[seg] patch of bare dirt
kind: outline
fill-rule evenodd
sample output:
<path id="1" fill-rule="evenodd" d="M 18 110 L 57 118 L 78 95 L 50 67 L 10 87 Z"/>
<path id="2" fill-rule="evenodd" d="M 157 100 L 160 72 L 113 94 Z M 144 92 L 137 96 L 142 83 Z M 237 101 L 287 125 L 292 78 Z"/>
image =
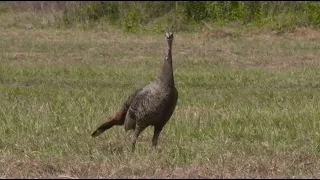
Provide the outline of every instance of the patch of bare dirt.
<path id="1" fill-rule="evenodd" d="M 1 33 L 7 35 L 13 36 L 17 36 L 21 33 L 16 32 L 18 31 L 6 30 L 1 30 Z"/>
<path id="2" fill-rule="evenodd" d="M 263 65 L 264 67 L 273 69 L 274 68 L 288 68 L 293 67 L 310 66 L 319 66 L 320 64 L 319 59 L 317 59 L 317 57 L 305 55 L 306 56 L 287 57 L 289 58 L 285 59 L 274 60 L 270 62 Z"/>
<path id="3" fill-rule="evenodd" d="M 204 38 L 217 39 L 230 37 L 234 37 L 234 33 L 230 31 L 226 30 L 218 29 L 219 30 L 214 30 L 206 32 L 202 35 L 203 37 Z"/>
<path id="4" fill-rule="evenodd" d="M 74 178 L 298 178 L 320 178 L 320 174 L 318 170 L 320 164 L 310 155 L 302 153 L 284 153 L 273 157 L 241 157 L 222 155 L 220 160 L 213 162 L 209 162 L 202 164 L 196 164 L 181 166 L 175 166 L 167 162 L 155 162 L 151 161 L 135 162 L 117 162 L 116 164 L 108 162 L 82 162 L 63 160 L 58 160 L 42 161 L 26 159 L 19 159 L 3 157 L 0 162 L 0 178 L 68 178 L 66 179 Z"/>
<path id="5" fill-rule="evenodd" d="M 45 56 L 44 55 L 43 53 L 35 52 L 30 53 L 28 52 L 18 52 L 16 53 L 10 54 L 6 57 L 10 60 L 13 61 L 21 61 L 22 59 L 35 58 L 39 58 L 39 59 Z"/>
<path id="6" fill-rule="evenodd" d="M 319 39 L 320 35 L 320 30 L 307 28 L 297 28 L 292 32 L 287 34 L 289 34 L 295 36 L 301 36 L 318 37 Z"/>

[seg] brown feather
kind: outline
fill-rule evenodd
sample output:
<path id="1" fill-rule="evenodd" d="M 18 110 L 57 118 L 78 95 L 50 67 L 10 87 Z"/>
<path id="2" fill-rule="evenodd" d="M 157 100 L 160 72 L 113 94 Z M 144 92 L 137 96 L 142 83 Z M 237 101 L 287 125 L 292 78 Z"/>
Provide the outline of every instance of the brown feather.
<path id="1" fill-rule="evenodd" d="M 125 116 L 126 112 L 120 111 L 118 112 L 113 116 L 107 119 L 109 119 L 109 120 L 101 125 L 101 126 L 97 128 L 97 130 L 93 132 L 91 136 L 93 137 L 97 137 L 98 136 L 102 133 L 115 125 L 122 125 L 124 124 Z"/>

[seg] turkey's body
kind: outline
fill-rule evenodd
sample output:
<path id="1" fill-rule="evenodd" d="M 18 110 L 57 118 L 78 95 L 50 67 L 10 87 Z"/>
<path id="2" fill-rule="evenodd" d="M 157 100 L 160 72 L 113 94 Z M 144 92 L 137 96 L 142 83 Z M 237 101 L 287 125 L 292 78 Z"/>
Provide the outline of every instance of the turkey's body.
<path id="1" fill-rule="evenodd" d="M 134 128 L 136 123 L 139 127 L 143 127 L 147 124 L 155 126 L 156 125 L 160 125 L 167 122 L 171 116 L 175 107 L 177 100 L 177 91 L 175 87 L 168 87 L 164 90 L 159 83 L 155 82 L 143 88 L 136 96 L 130 106 L 125 120 L 125 130 L 127 131 Z"/>
<path id="2" fill-rule="evenodd" d="M 164 61 L 162 70 L 159 75 L 157 79 L 156 79 L 146 86 L 134 92 L 127 100 L 123 105 L 121 110 L 114 116 L 110 118 L 107 122 L 101 125 L 92 135 L 93 137 L 97 136 L 114 125 L 124 125 L 125 131 L 132 130 L 134 131 L 132 139 L 132 151 L 134 151 L 136 141 L 139 135 L 146 127 L 150 126 L 154 126 L 154 133 L 152 141 L 153 148 L 157 145 L 158 138 L 161 131 L 164 126 L 173 114 L 177 102 L 178 96 L 178 92 L 174 85 L 174 81 L 172 65 L 172 55 L 171 48 L 173 37 L 173 33 L 167 33 L 168 49 Z"/>
<path id="3" fill-rule="evenodd" d="M 150 126 L 154 126 L 154 131 L 153 146 L 156 146 L 158 137 L 164 125 L 165 125 L 172 115 L 176 105 L 178 96 L 178 93 L 175 87 L 170 87 L 162 88 L 161 83 L 155 81 L 151 84 L 150 84 L 142 89 L 133 100 L 129 108 L 125 120 L 124 125 L 126 131 L 133 129 L 134 130 L 133 139 L 133 150 L 135 142 L 139 135 L 146 127 Z"/>

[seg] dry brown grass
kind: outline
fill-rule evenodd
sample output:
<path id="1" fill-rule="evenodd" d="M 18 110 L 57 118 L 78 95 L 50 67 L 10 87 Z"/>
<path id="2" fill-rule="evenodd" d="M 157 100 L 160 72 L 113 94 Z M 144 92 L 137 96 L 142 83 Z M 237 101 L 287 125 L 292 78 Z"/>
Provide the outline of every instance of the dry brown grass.
<path id="1" fill-rule="evenodd" d="M 192 51 L 197 51 L 200 55 L 200 52 L 205 53 L 206 60 L 213 60 L 219 57 L 224 60 L 235 66 L 248 67 L 278 68 L 295 67 L 303 65 L 310 66 L 319 65 L 319 59 L 320 55 L 319 52 L 320 30 L 305 28 L 298 28 L 294 31 L 280 36 L 273 33 L 252 33 L 251 31 L 243 33 L 237 33 L 227 29 L 225 30 L 221 29 L 210 32 L 207 32 L 199 36 L 201 40 L 197 41 L 193 40 L 193 42 L 197 42 L 198 47 L 202 49 Z"/>
<path id="2" fill-rule="evenodd" d="M 193 61 L 214 61 L 221 60 L 233 66 L 244 67 L 281 68 L 303 66 L 304 65 L 310 66 L 319 65 L 319 48 L 320 34 L 319 30 L 305 29 L 298 29 L 294 32 L 284 34 L 280 36 L 270 33 L 254 35 L 249 32 L 243 33 L 236 33 L 229 30 L 225 31 L 221 29 L 200 34 L 177 34 L 176 58 Z M 90 47 L 84 51 L 105 56 L 112 57 L 112 54 L 120 48 L 123 55 L 117 61 L 148 60 L 148 55 L 143 54 L 150 52 L 159 52 L 158 47 L 163 44 L 157 42 L 160 36 L 158 35 L 146 35 L 142 38 L 138 35 L 124 35 L 120 33 L 112 32 L 92 32 L 70 31 L 27 31 L 22 29 L 20 30 L 1 30 L 2 36 L 20 36 L 20 39 L 27 38 L 35 43 L 45 44 L 47 46 L 56 46 L 62 43 L 80 43 L 95 44 L 95 46 Z M 23 52 L 17 52 L 9 56 L 14 57 L 18 54 L 28 56 Z M 73 55 L 69 55 L 68 60 L 73 59 L 78 60 L 80 56 L 73 57 Z M 139 57 L 132 58 L 132 54 L 139 54 Z M 30 56 L 41 55 L 39 54 L 33 54 Z"/>
<path id="3" fill-rule="evenodd" d="M 155 161 L 151 156 L 147 159 L 141 159 L 138 157 L 129 157 L 124 161 L 119 162 L 116 164 L 111 164 L 107 159 L 101 163 L 94 163 L 94 161 L 85 162 L 77 159 L 70 160 L 56 159 L 46 161 L 15 158 L 2 157 L 0 163 L 0 178 L 64 178 L 68 179 L 75 178 L 320 178 L 319 167 L 319 163 L 308 155 L 299 153 L 290 153 L 288 154 L 280 154 L 271 159 L 263 156 L 246 159 L 229 154 L 225 154 L 223 159 L 218 159 L 214 162 L 194 165 L 186 165 L 178 167 L 170 164 L 170 162 L 163 162 Z M 138 164 L 134 163 L 138 160 Z M 307 177 L 305 174 L 309 174 Z"/>
<path id="4" fill-rule="evenodd" d="M 60 10 L 66 9 L 69 5 L 74 3 L 70 2 L 72 3 L 65 1 L 25 1 L 24 2 L 18 1 L 14 1 L 10 2 L 10 8 L 14 11 L 18 12 L 25 11 L 43 11 L 41 10 L 48 12 L 48 11 L 52 11 L 53 9 Z"/>

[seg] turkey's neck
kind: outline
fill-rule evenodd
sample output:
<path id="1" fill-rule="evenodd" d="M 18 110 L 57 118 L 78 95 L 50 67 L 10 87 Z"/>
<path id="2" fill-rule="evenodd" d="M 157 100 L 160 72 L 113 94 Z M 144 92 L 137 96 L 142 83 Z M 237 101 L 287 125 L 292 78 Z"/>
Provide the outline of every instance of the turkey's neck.
<path id="1" fill-rule="evenodd" d="M 170 86 L 174 86 L 174 78 L 173 74 L 172 59 L 172 50 L 170 46 L 169 46 L 167 50 L 167 53 L 164 59 L 163 66 L 158 78 L 159 78 L 160 82 L 165 84 L 166 85 Z"/>

